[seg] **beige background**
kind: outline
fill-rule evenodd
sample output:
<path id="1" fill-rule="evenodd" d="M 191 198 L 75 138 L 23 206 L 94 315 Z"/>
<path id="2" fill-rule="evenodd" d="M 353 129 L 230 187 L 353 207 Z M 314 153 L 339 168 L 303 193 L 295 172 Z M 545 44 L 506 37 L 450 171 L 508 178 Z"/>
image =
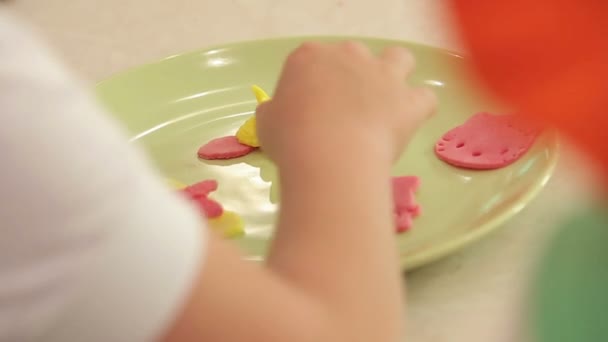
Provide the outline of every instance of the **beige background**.
<path id="1" fill-rule="evenodd" d="M 308 0 L 213 0 L 15 0 L 11 6 L 21 15 L 33 23 L 76 71 L 93 83 L 118 71 L 180 52 L 225 42 L 276 36 L 312 34 L 337 34 L 378 36 L 403 39 L 456 49 L 460 46 L 451 34 L 451 24 L 442 0 Z M 555 176 L 546 189 L 533 203 L 501 230 L 476 245 L 439 262 L 409 274 L 407 288 L 409 305 L 407 341 L 418 342 L 462 341 L 473 342 L 520 341 L 520 317 L 529 270 L 559 215 L 555 214 L 578 203 L 587 196 L 580 183 L 581 164 L 570 152 L 566 152 Z"/>

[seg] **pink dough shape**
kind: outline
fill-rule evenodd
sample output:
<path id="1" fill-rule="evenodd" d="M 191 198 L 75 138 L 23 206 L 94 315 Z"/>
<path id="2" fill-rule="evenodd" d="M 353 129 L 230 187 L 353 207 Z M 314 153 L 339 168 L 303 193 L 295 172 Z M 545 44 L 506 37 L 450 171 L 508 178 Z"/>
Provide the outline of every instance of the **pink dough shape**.
<path id="1" fill-rule="evenodd" d="M 206 197 L 202 197 L 193 199 L 198 205 L 207 218 L 215 218 L 221 216 L 223 213 L 223 207 L 217 202 Z"/>
<path id="2" fill-rule="evenodd" d="M 398 233 L 402 233 L 406 232 L 412 227 L 413 223 L 413 217 L 409 213 L 405 212 L 404 213 L 395 215 L 396 228 L 396 232 Z"/>
<path id="3" fill-rule="evenodd" d="M 448 131 L 435 145 L 435 152 L 438 158 L 449 164 L 459 167 L 471 169 L 494 169 L 506 166 L 514 162 L 527 152 L 534 143 L 540 132 L 539 128 L 524 122 L 521 118 L 514 115 L 495 115 L 487 113 L 477 113 L 463 124 Z"/>
<path id="4" fill-rule="evenodd" d="M 188 186 L 181 191 L 187 198 L 195 203 L 207 218 L 213 218 L 221 216 L 224 211 L 222 205 L 208 197 L 209 194 L 218 189 L 218 184 L 216 180 L 205 180 Z"/>
<path id="5" fill-rule="evenodd" d="M 415 200 L 415 193 L 418 189 L 420 185 L 420 178 L 413 176 L 402 176 L 398 177 L 393 177 L 392 182 L 394 206 L 394 213 L 397 233 L 402 233 L 407 231 L 412 227 L 413 219 L 420 215 L 421 209 Z"/>
<path id="6" fill-rule="evenodd" d="M 414 193 L 418 190 L 420 183 L 419 178 L 414 176 L 403 176 L 399 177 L 392 177 L 393 197 L 396 211 L 409 211 L 416 210 L 417 206 L 415 202 L 415 198 Z"/>
<path id="7" fill-rule="evenodd" d="M 255 148 L 247 145 L 241 144 L 235 136 L 227 136 L 212 140 L 198 149 L 198 156 L 203 159 L 209 160 L 220 159 L 228 159 L 241 157 L 255 150 Z"/>
<path id="8" fill-rule="evenodd" d="M 216 180 L 205 180 L 186 187 L 183 191 L 187 193 L 192 198 L 204 197 L 208 196 L 211 192 L 216 191 L 218 187 L 218 184 Z"/>

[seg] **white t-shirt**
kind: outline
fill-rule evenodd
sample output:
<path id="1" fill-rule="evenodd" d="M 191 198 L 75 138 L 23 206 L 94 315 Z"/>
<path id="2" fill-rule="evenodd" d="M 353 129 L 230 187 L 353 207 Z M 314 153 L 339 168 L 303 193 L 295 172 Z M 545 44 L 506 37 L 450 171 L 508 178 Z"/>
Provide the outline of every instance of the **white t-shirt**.
<path id="1" fill-rule="evenodd" d="M 175 194 L 153 170 L 138 149 L 128 143 L 126 134 L 100 108 L 80 84 L 59 65 L 39 42 L 13 18 L 0 9 L 0 341 L 91 342 L 149 341 L 157 339 L 166 332 L 184 304 L 199 270 L 204 251 L 205 229 L 198 213 Z"/>

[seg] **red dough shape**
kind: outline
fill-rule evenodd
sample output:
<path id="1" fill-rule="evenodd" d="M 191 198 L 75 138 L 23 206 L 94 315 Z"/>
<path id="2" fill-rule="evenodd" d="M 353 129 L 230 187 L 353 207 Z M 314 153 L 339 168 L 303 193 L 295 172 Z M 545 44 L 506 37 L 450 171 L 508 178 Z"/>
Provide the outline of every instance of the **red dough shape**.
<path id="1" fill-rule="evenodd" d="M 395 220 L 397 233 L 402 233 L 408 231 L 412 226 L 413 219 L 420 215 L 421 210 L 420 206 L 416 203 L 414 194 L 418 189 L 420 185 L 420 181 L 418 177 L 412 176 L 401 176 L 399 177 L 393 177 L 392 182 Z"/>
<path id="2" fill-rule="evenodd" d="M 396 231 L 398 234 L 407 232 L 413 225 L 413 217 L 410 213 L 406 212 L 399 214 L 395 214 L 395 217 Z"/>
<path id="3" fill-rule="evenodd" d="M 226 136 L 212 140 L 198 149 L 198 156 L 203 159 L 209 160 L 220 159 L 228 159 L 241 157 L 255 150 L 255 148 L 247 145 L 241 144 L 235 136 Z"/>
<path id="4" fill-rule="evenodd" d="M 187 196 L 187 198 L 195 202 L 207 218 L 213 218 L 221 216 L 224 211 L 222 205 L 208 197 L 209 194 L 217 189 L 218 185 L 217 181 L 213 180 L 205 180 L 189 186 L 180 191 Z"/>
<path id="5" fill-rule="evenodd" d="M 392 177 L 392 185 L 394 205 L 394 213 L 396 229 L 396 233 L 402 233 L 408 231 L 412 226 L 413 219 L 420 215 L 421 210 L 419 205 L 416 203 L 414 194 L 418 189 L 420 185 L 419 177 L 411 176 Z M 213 218 L 221 216 L 224 211 L 223 207 L 217 202 L 207 197 L 214 191 L 218 189 L 218 183 L 214 180 L 205 180 L 189 186 L 180 191 L 184 194 L 198 206 L 207 218 Z"/>
<path id="6" fill-rule="evenodd" d="M 206 197 L 212 192 L 217 190 L 218 184 L 216 180 L 205 180 L 198 183 L 189 186 L 183 189 L 183 191 L 193 198 Z"/>
<path id="7" fill-rule="evenodd" d="M 214 218 L 218 217 L 222 215 L 224 211 L 222 206 L 217 202 L 207 197 L 200 197 L 202 198 L 193 199 L 198 205 L 207 218 Z"/>
<path id="8" fill-rule="evenodd" d="M 462 125 L 447 132 L 435 145 L 435 152 L 438 158 L 449 164 L 459 167 L 471 169 L 494 169 L 506 166 L 514 162 L 529 150 L 534 143 L 541 129 L 524 122 L 516 115 L 495 115 L 487 113 L 478 113 L 473 116 Z"/>

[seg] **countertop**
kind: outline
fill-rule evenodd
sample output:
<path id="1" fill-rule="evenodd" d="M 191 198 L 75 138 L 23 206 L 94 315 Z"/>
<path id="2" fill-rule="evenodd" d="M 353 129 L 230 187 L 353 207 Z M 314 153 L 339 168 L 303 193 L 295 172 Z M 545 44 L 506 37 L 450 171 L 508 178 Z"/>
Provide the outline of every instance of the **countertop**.
<path id="1" fill-rule="evenodd" d="M 92 84 L 118 71 L 177 53 L 225 42 L 290 35 L 335 34 L 376 36 L 408 40 L 457 50 L 461 46 L 453 34 L 452 25 L 442 0 L 383 0 L 369 1 L 335 0 L 219 0 L 211 1 L 179 0 L 14 0 L 10 6 L 25 19 L 29 20 L 71 66 Z M 408 315 L 407 320 L 407 342 L 453 342 L 522 341 L 521 327 L 526 288 L 535 258 L 552 232 L 559 217 L 556 213 L 566 211 L 589 198 L 588 186 L 581 181 L 587 172 L 580 157 L 566 145 L 555 175 L 542 193 L 524 210 L 501 229 L 478 243 L 445 259 L 407 274 Z"/>

